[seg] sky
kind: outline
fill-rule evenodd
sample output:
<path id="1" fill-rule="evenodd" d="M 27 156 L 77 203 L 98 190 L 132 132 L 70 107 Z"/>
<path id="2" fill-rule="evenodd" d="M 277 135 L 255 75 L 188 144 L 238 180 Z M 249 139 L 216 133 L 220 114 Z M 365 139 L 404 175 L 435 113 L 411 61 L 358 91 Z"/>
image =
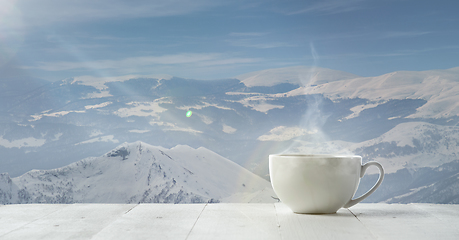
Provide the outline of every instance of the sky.
<path id="1" fill-rule="evenodd" d="M 0 0 L 0 79 L 15 77 L 31 77 L 54 81 L 80 76 L 109 77 L 128 75 L 160 75 L 165 74 L 179 77 L 207 80 L 229 78 L 245 73 L 267 69 L 295 66 L 315 66 L 344 71 L 363 76 L 376 76 L 395 71 L 419 71 L 435 69 L 447 69 L 459 66 L 459 0 L 297 0 L 153 0 L 149 1 L 93 0 Z"/>

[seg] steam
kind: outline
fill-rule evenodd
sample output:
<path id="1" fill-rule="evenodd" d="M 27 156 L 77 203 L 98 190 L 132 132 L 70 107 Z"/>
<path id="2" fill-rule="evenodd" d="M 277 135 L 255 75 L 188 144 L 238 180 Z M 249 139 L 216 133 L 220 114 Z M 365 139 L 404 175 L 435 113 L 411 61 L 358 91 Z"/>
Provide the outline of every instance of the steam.
<path id="1" fill-rule="evenodd" d="M 299 78 L 303 86 L 307 86 L 313 84 L 315 81 L 318 71 L 317 66 L 319 62 L 319 56 L 316 51 L 313 43 L 311 41 L 310 45 L 311 53 L 313 61 L 313 63 L 309 72 L 309 75 L 305 76 L 303 75 L 299 75 Z"/>
<path id="2" fill-rule="evenodd" d="M 350 151 L 343 147 L 338 143 L 330 140 L 330 138 L 324 133 L 323 128 L 327 120 L 331 115 L 322 111 L 323 107 L 323 96 L 317 94 L 311 95 L 307 92 L 304 93 L 310 97 L 307 101 L 306 111 L 301 120 L 299 127 L 304 134 L 300 134 L 286 150 L 283 151 L 282 154 L 300 153 L 305 154 L 333 154 L 354 155 Z M 313 64 L 307 76 L 298 76 L 303 86 L 308 86 L 314 84 L 319 71 L 317 67 L 319 61 L 319 57 L 312 41 L 310 44 L 312 59 L 313 57 Z"/>

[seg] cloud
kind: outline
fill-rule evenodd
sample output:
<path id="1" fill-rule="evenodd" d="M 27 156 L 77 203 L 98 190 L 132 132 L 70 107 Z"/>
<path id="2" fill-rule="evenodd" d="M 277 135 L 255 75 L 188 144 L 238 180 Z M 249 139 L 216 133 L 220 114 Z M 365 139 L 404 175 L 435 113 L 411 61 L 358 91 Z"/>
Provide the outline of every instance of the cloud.
<path id="1" fill-rule="evenodd" d="M 102 60 L 73 62 L 68 61 L 54 62 L 40 62 L 35 66 L 24 66 L 25 69 L 37 69 L 47 71 L 61 71 L 81 69 L 93 69 L 97 70 L 104 69 L 123 69 L 131 72 L 135 72 L 139 70 L 157 65 L 176 65 L 189 65 L 201 67 L 206 66 L 229 65 L 259 62 L 263 60 L 259 58 L 242 58 L 229 56 L 217 53 L 183 53 L 181 54 L 177 54 L 157 56 L 150 56 L 130 57 L 118 60 Z"/>
<path id="2" fill-rule="evenodd" d="M 459 49 L 459 45 L 453 46 L 455 45 L 449 45 L 451 46 L 435 47 L 430 48 L 414 49 L 408 49 L 396 51 L 388 53 L 374 54 L 368 55 L 364 55 L 366 58 L 366 56 L 385 57 L 394 57 L 401 56 L 414 55 L 422 53 L 435 51 L 450 50 L 455 50 Z"/>
<path id="3" fill-rule="evenodd" d="M 284 42 L 268 42 L 262 43 L 264 42 L 258 42 L 257 40 L 247 39 L 238 39 L 234 40 L 227 40 L 228 43 L 233 46 L 242 47 L 257 48 L 262 49 L 266 49 L 284 47 L 295 47 L 296 45 Z"/>
<path id="4" fill-rule="evenodd" d="M 232 32 L 228 35 L 236 37 L 257 37 L 264 36 L 270 33 L 264 32 Z"/>
<path id="5" fill-rule="evenodd" d="M 383 33 L 381 37 L 384 38 L 395 38 L 412 37 L 416 37 L 432 33 L 433 32 L 421 31 L 391 31 L 393 32 L 389 32 Z"/>
<path id="6" fill-rule="evenodd" d="M 60 0 L 42 0 L 38 1 L 32 0 L 20 0 L 16 2 L 16 6 L 22 13 L 23 18 L 31 25 L 44 25 L 59 22 L 80 22 L 101 19 L 111 19 L 115 18 L 120 19 L 130 18 L 149 17 L 176 16 L 207 10 L 218 5 L 222 4 L 221 1 L 203 0 L 159 0 L 149 1 L 135 0 L 131 1 L 115 0 L 68 0 L 64 1 Z"/>
<path id="7" fill-rule="evenodd" d="M 450 46 L 436 47 L 428 48 L 410 49 L 394 50 L 390 52 L 375 52 L 371 53 L 371 52 L 360 53 L 354 52 L 342 54 L 324 54 L 319 57 L 322 59 L 356 59 L 360 58 L 361 59 L 377 57 L 393 57 L 408 56 L 420 54 L 428 52 L 432 52 L 448 50 L 459 50 L 459 45 L 448 45 Z"/>
<path id="8" fill-rule="evenodd" d="M 21 16 L 20 12 L 14 5 L 12 1 L 0 0 L 0 66 L 4 66 L 15 57 L 17 53 L 20 49 L 21 45 L 24 41 L 25 33 L 23 27 L 24 25 Z"/>
<path id="9" fill-rule="evenodd" d="M 226 40 L 230 45 L 240 47 L 244 47 L 264 49 L 284 47 L 295 47 L 296 45 L 284 42 L 276 41 L 265 42 L 267 38 L 266 36 L 271 33 L 265 32 L 233 32 L 228 35 L 233 38 Z"/>
<path id="10" fill-rule="evenodd" d="M 404 38 L 417 37 L 431 34 L 434 32 L 426 31 L 351 31 L 349 32 L 329 32 L 314 36 L 313 39 L 316 41 L 321 41 L 326 40 L 328 41 L 333 40 L 338 41 L 349 40 L 353 41 L 355 39 L 360 40 L 365 39 L 369 41 L 373 41 L 375 39 L 386 39 L 393 38 L 391 39 L 400 38 Z"/>
<path id="11" fill-rule="evenodd" d="M 293 15 L 306 13 L 329 14 L 335 14 L 344 12 L 348 12 L 362 9 L 363 7 L 359 4 L 365 0 L 329 0 L 327 1 L 319 1 L 315 3 L 299 9 L 292 11 L 288 12 L 288 15 Z"/>

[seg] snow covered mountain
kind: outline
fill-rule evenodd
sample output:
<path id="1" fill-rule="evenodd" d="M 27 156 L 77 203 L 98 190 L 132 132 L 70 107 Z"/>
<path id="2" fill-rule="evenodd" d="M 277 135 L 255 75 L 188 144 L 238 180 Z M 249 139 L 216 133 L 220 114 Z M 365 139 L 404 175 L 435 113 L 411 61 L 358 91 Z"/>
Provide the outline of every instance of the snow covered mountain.
<path id="1" fill-rule="evenodd" d="M 11 178 L 6 174 L 0 175 L 0 203 L 6 204 L 17 203 L 166 203 L 239 202 L 273 202 L 274 193 L 269 182 L 252 173 L 236 164 L 203 147 L 195 149 L 188 146 L 180 145 L 170 149 L 152 146 L 142 142 L 137 142 L 129 144 L 125 143 L 100 157 L 85 159 L 61 168 L 49 170 L 34 170 L 15 178 Z"/>
<path id="2" fill-rule="evenodd" d="M 420 166 L 425 167 L 437 167 L 445 163 L 459 159 L 459 128 L 452 126 L 442 126 L 428 123 L 418 122 L 408 122 L 399 124 L 388 132 L 377 138 L 360 143 L 354 144 L 351 147 L 355 153 L 362 155 L 365 159 L 377 161 L 383 164 L 387 173 L 392 173 L 404 168 L 409 168 L 414 169 Z"/>
<path id="3" fill-rule="evenodd" d="M 440 169 L 454 169 L 459 147 L 459 68 L 414 72 L 401 71 L 373 77 L 361 77 L 345 72 L 322 68 L 301 66 L 267 70 L 241 75 L 231 79 L 203 81 L 165 76 L 124 76 L 113 78 L 77 77 L 49 83 L 35 79 L 2 79 L 0 113 L 0 172 L 7 172 L 13 179 L 33 169 L 50 169 L 62 167 L 84 158 L 101 155 L 123 142 L 140 141 L 170 149 L 177 145 L 187 145 L 193 148 L 205 147 L 268 180 L 268 154 L 290 151 L 297 151 L 311 153 L 326 153 L 343 152 L 363 155 L 364 161 L 377 160 L 384 165 L 388 174 L 380 188 L 367 201 L 404 201 L 409 198 L 418 201 L 437 201 L 427 197 L 407 198 L 408 194 L 427 194 L 427 190 L 412 192 L 418 189 L 444 189 L 438 201 L 455 202 L 458 198 L 450 188 L 458 178 L 444 178 Z M 372 185 L 370 175 L 361 182 L 363 186 Z"/>
<path id="4" fill-rule="evenodd" d="M 254 72 L 243 74 L 235 77 L 243 82 L 245 86 L 250 87 L 262 86 L 266 87 L 275 86 L 281 84 L 290 84 L 304 86 L 316 85 L 338 81 L 359 78 L 359 76 L 346 72 L 323 68 L 315 67 L 295 66 L 297 67 L 291 67 L 274 69 L 270 69 Z"/>

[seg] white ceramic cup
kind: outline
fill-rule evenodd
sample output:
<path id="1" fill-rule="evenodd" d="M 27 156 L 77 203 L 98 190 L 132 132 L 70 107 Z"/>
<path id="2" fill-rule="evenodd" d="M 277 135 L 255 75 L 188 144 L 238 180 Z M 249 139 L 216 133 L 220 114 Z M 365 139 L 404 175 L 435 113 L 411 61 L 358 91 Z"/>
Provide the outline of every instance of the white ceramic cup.
<path id="1" fill-rule="evenodd" d="M 358 203 L 373 193 L 382 182 L 384 177 L 384 170 L 381 164 L 372 161 L 362 165 L 362 158 L 358 156 L 318 155 L 290 154 L 275 154 L 269 156 L 269 168 L 271 183 L 275 192 L 282 202 L 288 206 L 294 213 L 334 213 L 339 209 L 343 207 L 348 208 Z M 375 185 L 367 192 L 356 199 L 352 199 L 358 187 L 360 179 L 364 176 L 366 169 L 371 166 L 375 166 L 379 168 L 380 173 L 379 178 Z"/>

